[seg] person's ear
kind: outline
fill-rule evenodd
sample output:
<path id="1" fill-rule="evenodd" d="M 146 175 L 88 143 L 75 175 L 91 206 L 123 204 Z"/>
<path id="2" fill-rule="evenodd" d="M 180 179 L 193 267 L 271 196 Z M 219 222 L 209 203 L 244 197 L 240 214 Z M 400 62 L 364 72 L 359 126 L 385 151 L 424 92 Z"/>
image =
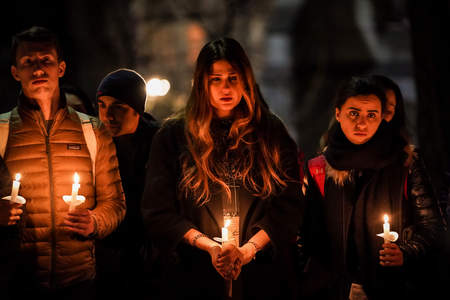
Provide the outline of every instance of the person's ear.
<path id="1" fill-rule="evenodd" d="M 58 64 L 58 76 L 59 78 L 63 77 L 65 73 L 66 65 L 65 61 L 60 61 Z"/>
<path id="2" fill-rule="evenodd" d="M 340 123 L 340 112 L 339 108 L 336 108 L 335 111 L 335 117 L 338 123 L 339 121 Z"/>
<path id="3" fill-rule="evenodd" d="M 20 78 L 17 73 L 17 69 L 16 66 L 12 65 L 11 68 L 11 73 L 13 77 L 16 81 L 20 81 Z"/>

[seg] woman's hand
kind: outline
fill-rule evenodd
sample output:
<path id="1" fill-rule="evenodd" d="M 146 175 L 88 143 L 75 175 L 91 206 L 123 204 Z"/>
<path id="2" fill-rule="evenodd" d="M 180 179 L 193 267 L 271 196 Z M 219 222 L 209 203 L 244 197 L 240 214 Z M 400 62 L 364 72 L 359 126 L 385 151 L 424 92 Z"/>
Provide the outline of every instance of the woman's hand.
<path id="1" fill-rule="evenodd" d="M 237 279 L 240 273 L 243 262 L 244 255 L 241 251 L 241 248 L 236 247 L 233 243 L 225 243 L 222 247 L 221 252 L 218 258 L 217 262 L 217 266 L 216 268 L 222 276 L 226 279 Z"/>
<path id="2" fill-rule="evenodd" d="M 389 267 L 392 266 L 402 266 L 404 262 L 403 253 L 400 249 L 397 244 L 393 243 L 385 243 L 382 245 L 384 249 L 379 251 L 380 255 L 380 265 Z"/>
<path id="3" fill-rule="evenodd" d="M 209 249 L 208 247 L 208 252 L 210 255 L 212 264 L 219 274 L 223 277 L 224 277 L 224 274 L 223 276 L 222 271 L 219 267 L 218 269 L 218 260 L 220 256 L 220 254 L 222 250 L 221 246 L 218 244 L 214 245 L 212 245 Z"/>

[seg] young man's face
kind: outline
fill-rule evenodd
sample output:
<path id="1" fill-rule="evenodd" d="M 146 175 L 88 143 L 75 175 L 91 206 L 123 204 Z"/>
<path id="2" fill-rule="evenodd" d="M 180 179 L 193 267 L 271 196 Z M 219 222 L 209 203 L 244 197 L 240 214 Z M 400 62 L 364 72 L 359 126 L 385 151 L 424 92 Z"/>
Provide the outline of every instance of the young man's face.
<path id="1" fill-rule="evenodd" d="M 113 97 L 107 95 L 98 97 L 99 118 L 103 122 L 110 132 L 113 137 L 124 135 L 127 134 L 131 134 L 135 132 L 139 121 L 139 114 L 132 108 L 128 105 L 124 103 Z"/>
<path id="2" fill-rule="evenodd" d="M 16 56 L 16 64 L 11 66 L 11 73 L 14 78 L 21 83 L 23 94 L 30 99 L 40 99 L 53 96 L 55 92 L 59 87 L 59 78 L 63 76 L 65 72 L 66 65 L 64 61 L 59 61 L 55 47 L 51 43 L 29 42 L 23 42 L 18 45 Z"/>

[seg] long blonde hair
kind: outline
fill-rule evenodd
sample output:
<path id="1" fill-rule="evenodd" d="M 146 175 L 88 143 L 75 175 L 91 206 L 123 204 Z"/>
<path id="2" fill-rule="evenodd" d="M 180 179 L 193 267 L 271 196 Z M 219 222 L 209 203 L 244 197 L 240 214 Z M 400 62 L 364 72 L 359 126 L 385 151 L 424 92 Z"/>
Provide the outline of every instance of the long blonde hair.
<path id="1" fill-rule="evenodd" d="M 239 43 L 232 38 L 222 38 L 208 43 L 203 47 L 198 57 L 194 77 L 192 90 L 184 112 L 185 124 L 185 134 L 189 155 L 185 155 L 182 159 L 182 168 L 183 172 L 180 184 L 180 188 L 186 195 L 190 194 L 196 198 L 195 203 L 200 206 L 209 201 L 212 194 L 211 185 L 217 185 L 226 192 L 229 200 L 231 196 L 231 191 L 224 179 L 220 175 L 222 169 L 219 162 L 214 157 L 214 142 L 210 131 L 210 127 L 213 116 L 213 109 L 210 103 L 208 76 L 215 61 L 224 60 L 231 64 L 238 74 L 242 85 L 242 99 L 234 111 L 234 116 L 227 138 L 232 142 L 226 151 L 237 151 L 237 167 L 244 186 L 256 196 L 266 198 L 275 193 L 278 187 L 286 186 L 286 175 L 281 166 L 279 143 L 269 142 L 269 136 L 267 132 L 271 117 L 267 107 L 259 92 L 248 57 Z"/>

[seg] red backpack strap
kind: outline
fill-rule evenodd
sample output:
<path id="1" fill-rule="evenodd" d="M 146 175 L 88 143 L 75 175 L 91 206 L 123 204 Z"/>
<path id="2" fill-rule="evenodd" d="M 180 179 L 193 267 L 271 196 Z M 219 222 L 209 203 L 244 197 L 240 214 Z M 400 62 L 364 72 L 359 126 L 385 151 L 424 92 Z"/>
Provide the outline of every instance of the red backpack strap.
<path id="1" fill-rule="evenodd" d="M 325 158 L 322 154 L 320 156 L 313 158 L 308 161 L 308 167 L 309 171 L 321 193 L 322 196 L 324 196 L 325 172 L 326 163 Z"/>
<path id="2" fill-rule="evenodd" d="M 407 173 L 405 177 L 404 188 L 404 196 L 407 201 L 408 199 L 408 190 L 407 185 L 408 177 L 409 173 Z"/>

